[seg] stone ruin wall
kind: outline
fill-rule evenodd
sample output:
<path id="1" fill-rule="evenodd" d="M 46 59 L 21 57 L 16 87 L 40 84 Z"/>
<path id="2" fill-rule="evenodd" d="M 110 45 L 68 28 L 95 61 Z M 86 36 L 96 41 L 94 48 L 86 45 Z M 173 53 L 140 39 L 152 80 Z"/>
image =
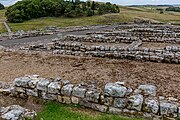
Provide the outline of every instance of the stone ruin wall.
<path id="1" fill-rule="evenodd" d="M 40 44 L 36 45 L 34 44 L 27 47 L 22 47 L 21 50 L 36 51 L 47 51 L 54 54 L 73 55 L 77 56 L 94 57 L 100 57 L 104 58 L 105 57 L 109 58 L 126 59 L 142 61 L 162 62 L 169 63 L 174 63 L 179 64 L 180 62 L 180 46 L 167 46 L 163 49 L 159 48 L 160 49 L 145 48 L 141 48 L 138 46 L 142 45 L 142 41 L 135 41 L 133 42 L 127 46 L 123 47 L 103 45 L 86 45 L 82 43 L 78 42 L 75 42 L 75 40 L 69 36 L 68 35 L 67 39 L 71 39 L 73 41 L 56 41 L 43 45 L 45 44 Z M 125 41 L 125 43 L 128 43 L 128 41 Z"/>
<path id="2" fill-rule="evenodd" d="M 166 118 L 172 119 L 173 118 L 180 118 L 180 103 L 177 99 L 173 98 L 169 98 L 167 99 L 161 96 L 158 96 L 156 92 L 158 88 L 153 85 L 140 85 L 136 90 L 126 86 L 124 82 L 108 83 L 105 85 L 103 89 L 97 87 L 93 84 L 72 84 L 67 80 L 62 80 L 61 78 L 51 79 L 42 78 L 37 75 L 28 76 L 16 78 L 10 85 L 0 89 L 0 94 L 8 95 L 14 97 L 19 97 L 27 100 L 30 95 L 39 99 L 40 98 L 45 100 L 56 101 L 65 104 L 78 104 L 85 107 L 102 112 L 115 114 L 122 115 L 128 115 L 139 116 L 147 118 L 161 119 Z"/>
<path id="3" fill-rule="evenodd" d="M 57 38 L 52 40 L 52 42 L 45 44 L 33 44 L 29 46 L 21 47 L 21 50 L 40 51 L 47 51 L 53 54 L 73 55 L 78 56 L 106 57 L 109 58 L 126 59 L 142 61 L 164 62 L 169 63 L 173 63 L 180 64 L 180 26 L 165 25 L 145 24 L 123 24 L 121 25 L 117 25 L 115 28 L 102 31 L 90 32 L 86 33 L 86 35 L 68 35 L 63 38 Z M 169 43 L 173 45 L 165 46 L 162 48 L 140 47 L 145 43 Z M 118 46 L 118 44 L 123 44 L 128 44 L 123 46 Z"/>

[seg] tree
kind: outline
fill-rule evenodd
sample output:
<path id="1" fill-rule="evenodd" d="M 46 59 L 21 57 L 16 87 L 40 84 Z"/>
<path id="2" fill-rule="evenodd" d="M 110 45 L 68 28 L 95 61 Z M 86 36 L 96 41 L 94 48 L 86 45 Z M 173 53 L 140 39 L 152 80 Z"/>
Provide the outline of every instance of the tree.
<path id="1" fill-rule="evenodd" d="M 88 16 L 93 16 L 94 14 L 93 10 L 89 9 L 87 9 L 86 14 Z"/>
<path id="2" fill-rule="evenodd" d="M 74 17 L 91 16 L 95 14 L 96 13 L 100 14 L 111 13 L 117 13 L 119 9 L 115 4 L 113 5 L 110 3 L 109 2 L 100 4 L 98 2 L 92 1 L 82 2 L 79 0 L 22 0 L 13 5 L 9 7 L 8 8 L 5 14 L 9 22 L 21 22 L 35 18 L 46 17 L 50 16 L 55 17 L 65 16 L 66 17 Z"/>
<path id="3" fill-rule="evenodd" d="M 0 3 L 0 10 L 5 9 L 4 5 Z"/>
<path id="4" fill-rule="evenodd" d="M 96 10 L 96 5 L 94 1 L 93 1 L 91 5 L 91 9 L 93 12 L 93 16 L 94 14 L 94 10 Z"/>

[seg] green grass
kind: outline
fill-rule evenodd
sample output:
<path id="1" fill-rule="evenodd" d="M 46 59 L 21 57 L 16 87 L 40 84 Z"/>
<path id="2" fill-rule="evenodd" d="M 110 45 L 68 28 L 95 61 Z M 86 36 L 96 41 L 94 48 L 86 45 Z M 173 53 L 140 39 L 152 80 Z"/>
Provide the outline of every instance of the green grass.
<path id="1" fill-rule="evenodd" d="M 6 30 L 4 25 L 1 21 L 0 24 L 0 33 L 2 33 L 6 32 Z"/>
<path id="2" fill-rule="evenodd" d="M 9 23 L 12 29 L 12 31 L 23 30 L 29 30 L 40 29 L 49 26 L 67 27 L 70 26 L 79 26 L 94 25 L 105 24 L 117 22 L 122 22 L 127 21 L 127 22 L 132 20 L 133 19 L 124 14 L 109 14 L 111 15 L 94 16 L 90 17 L 72 18 L 66 18 L 62 17 L 56 18 L 55 17 L 43 18 L 35 19 L 23 22 L 24 23 Z"/>
<path id="3" fill-rule="evenodd" d="M 0 10 L 0 33 L 6 32 L 5 26 L 4 26 L 3 22 L 4 16 L 6 10 Z"/>
<path id="4" fill-rule="evenodd" d="M 90 110 L 84 110 L 80 107 L 79 106 L 67 105 L 62 104 L 53 102 L 48 102 L 45 106 L 42 112 L 39 112 L 37 116 L 36 120 L 68 120 L 141 120 L 139 119 L 133 118 L 129 118 L 116 115 L 106 114 L 101 113 Z"/>
<path id="5" fill-rule="evenodd" d="M 180 13 L 170 12 L 165 12 L 164 14 L 160 14 L 159 11 L 156 10 L 156 8 L 142 7 L 130 7 L 120 6 L 121 12 L 122 13 L 113 14 L 109 14 L 97 16 L 88 17 L 72 18 L 67 18 L 61 17 L 57 18 L 53 17 L 49 17 L 36 19 L 26 21 L 22 23 L 9 23 L 10 27 L 11 27 L 12 31 L 25 30 L 25 31 L 30 30 L 34 30 L 44 28 L 48 26 L 66 27 L 71 26 L 80 26 L 93 25 L 108 24 L 118 22 L 130 22 L 134 20 L 135 18 L 139 18 L 156 21 L 159 22 L 163 22 L 167 23 L 169 22 L 178 25 L 180 25 Z M 4 15 L 5 11 L 5 10 L 0 10 L 0 15 L 1 21 Z M 4 32 L 4 28 L 2 26 L 0 32 Z"/>
<path id="6" fill-rule="evenodd" d="M 122 7 L 122 13 L 123 13 L 131 17 L 132 18 L 137 18 L 135 17 L 142 18 L 158 21 L 161 22 L 169 23 L 168 22 L 179 24 L 180 22 L 180 15 L 178 14 L 174 14 L 167 12 L 163 13 L 165 14 L 160 14 L 159 11 L 155 10 L 151 10 L 144 8 L 136 8 Z M 139 10 L 136 10 L 137 9 Z"/>

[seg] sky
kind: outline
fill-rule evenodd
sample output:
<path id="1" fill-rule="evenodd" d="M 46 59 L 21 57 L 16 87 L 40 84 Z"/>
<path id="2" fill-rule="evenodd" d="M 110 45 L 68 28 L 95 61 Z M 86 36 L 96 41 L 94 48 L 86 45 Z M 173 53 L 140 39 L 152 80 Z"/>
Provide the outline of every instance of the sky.
<path id="1" fill-rule="evenodd" d="M 162 5 L 167 4 L 180 4 L 180 0 L 98 0 L 96 1 L 105 2 L 109 2 L 122 5 L 142 5 L 151 4 L 156 5 L 160 5 L 164 4 Z M 19 0 L 0 0 L 0 3 L 4 4 L 5 6 L 14 4 L 14 3 L 18 1 Z"/>

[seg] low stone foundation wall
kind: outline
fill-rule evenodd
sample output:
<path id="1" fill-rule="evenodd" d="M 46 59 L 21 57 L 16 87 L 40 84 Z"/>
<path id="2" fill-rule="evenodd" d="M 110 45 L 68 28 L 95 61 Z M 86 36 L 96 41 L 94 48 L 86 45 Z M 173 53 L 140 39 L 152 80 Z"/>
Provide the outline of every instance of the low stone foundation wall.
<path id="1" fill-rule="evenodd" d="M 179 64 L 180 62 L 180 47 L 178 46 L 168 46 L 163 49 L 140 48 L 139 47 L 142 43 L 142 41 L 135 41 L 128 45 L 123 47 L 114 46 L 106 45 L 86 45 L 82 43 L 76 42 L 63 42 L 56 41 L 46 44 L 31 45 L 26 47 L 22 47 L 21 50 L 40 51 L 48 51 L 54 54 L 72 55 L 79 56 L 84 56 L 101 57 L 126 59 L 142 61 L 162 62 L 169 63 L 174 63 Z"/>
<path id="2" fill-rule="evenodd" d="M 177 99 L 173 98 L 167 99 L 161 96 L 157 96 L 157 90 L 156 86 L 152 85 L 140 85 L 136 90 L 126 86 L 124 82 L 108 83 L 105 85 L 103 89 L 98 88 L 93 84 L 71 84 L 68 80 L 64 80 L 60 78 L 52 79 L 41 78 L 37 75 L 32 75 L 34 76 L 30 76 L 20 77 L 15 79 L 12 86 L 8 88 L 4 88 L 0 89 L 0 93 L 16 97 L 20 97 L 26 99 L 30 96 L 35 96 L 33 97 L 41 98 L 47 100 L 51 100 L 66 104 L 78 104 L 101 112 L 108 113 L 117 114 L 138 115 L 153 118 L 180 118 L 180 103 Z"/>

